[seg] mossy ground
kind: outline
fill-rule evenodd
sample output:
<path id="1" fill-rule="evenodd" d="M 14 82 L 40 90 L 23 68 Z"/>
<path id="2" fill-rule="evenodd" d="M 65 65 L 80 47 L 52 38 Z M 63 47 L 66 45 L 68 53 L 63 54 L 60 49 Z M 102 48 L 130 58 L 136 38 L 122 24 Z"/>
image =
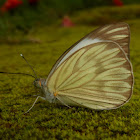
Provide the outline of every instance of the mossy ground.
<path id="1" fill-rule="evenodd" d="M 28 113 L 24 115 L 24 113 L 31 107 L 36 97 L 32 96 L 40 93 L 36 90 L 33 85 L 33 78 L 26 76 L 16 75 L 0 74 L 0 139 L 16 139 L 21 139 L 23 140 L 30 139 L 81 139 L 85 140 L 89 139 L 116 139 L 121 140 L 136 139 L 140 139 L 140 93 L 139 95 L 140 87 L 140 75 L 139 71 L 140 65 L 140 19 L 127 21 L 130 25 L 131 31 L 131 43 L 130 47 L 131 61 L 133 65 L 135 80 L 134 92 L 130 101 L 122 107 L 118 109 L 114 110 L 104 111 L 97 111 L 80 107 L 74 107 L 70 109 L 64 106 L 59 106 L 48 103 L 40 99 L 38 101 L 32 110 Z M 27 42 L 10 44 L 4 43 L 0 45 L 0 71 L 13 72 L 22 72 L 32 74 L 31 70 L 19 55 L 22 52 L 26 58 L 30 63 L 33 67 L 39 77 L 43 77 L 46 78 L 51 68 L 60 55 L 69 47 L 78 40 L 89 32 L 96 28 L 95 26 L 78 26 L 71 28 L 64 28 L 56 26 L 51 26 L 49 27 L 37 28 L 29 32 L 29 34 L 24 36 L 24 38 L 38 38 L 41 40 L 41 44 Z M 23 38 L 19 35 L 19 40 Z"/>

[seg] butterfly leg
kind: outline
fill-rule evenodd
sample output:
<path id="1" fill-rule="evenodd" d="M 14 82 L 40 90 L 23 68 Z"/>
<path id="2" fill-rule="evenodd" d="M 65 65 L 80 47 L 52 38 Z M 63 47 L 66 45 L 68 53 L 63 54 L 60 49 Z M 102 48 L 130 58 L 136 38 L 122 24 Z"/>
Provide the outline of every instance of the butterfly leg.
<path id="1" fill-rule="evenodd" d="M 37 95 L 32 95 L 35 97 L 41 95 L 39 94 Z"/>
<path id="2" fill-rule="evenodd" d="M 29 112 L 34 106 L 38 99 L 40 98 L 44 100 L 45 100 L 45 98 L 40 96 L 37 96 L 37 97 L 30 109 L 23 114 L 25 114 Z"/>
<path id="3" fill-rule="evenodd" d="M 55 97 L 63 104 L 69 108 L 72 108 L 69 106 L 65 103 L 57 96 Z"/>

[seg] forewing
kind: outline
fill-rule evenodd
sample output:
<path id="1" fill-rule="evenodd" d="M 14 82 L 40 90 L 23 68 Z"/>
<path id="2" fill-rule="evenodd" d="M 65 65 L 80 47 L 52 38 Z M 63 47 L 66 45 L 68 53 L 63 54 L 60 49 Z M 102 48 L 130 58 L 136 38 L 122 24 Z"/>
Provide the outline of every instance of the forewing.
<path id="1" fill-rule="evenodd" d="M 107 41 L 112 41 L 118 43 L 122 48 L 128 57 L 129 59 L 129 51 L 130 33 L 128 24 L 124 23 L 120 22 L 122 23 L 111 24 L 100 27 L 90 33 L 81 39 L 73 45 L 66 51 L 64 53 L 57 61 L 50 72 L 48 76 L 48 78 L 52 75 L 56 68 L 58 68 L 60 64 L 64 62 L 67 58 L 75 52 L 84 47 L 88 45 L 89 45 L 100 42 Z"/>
<path id="2" fill-rule="evenodd" d="M 129 59 L 129 52 L 130 36 L 130 30 L 128 24 L 122 22 L 120 23 L 106 25 L 97 29 L 89 34 L 88 37 L 88 38 L 92 39 L 97 38 L 101 40 L 105 40 L 103 41 L 107 40 L 115 42 L 119 44 L 124 51 L 128 57 Z M 97 33 L 94 33 L 95 32 Z"/>
<path id="3" fill-rule="evenodd" d="M 94 109 L 111 109 L 116 108 L 127 102 L 130 97 L 132 93 L 133 83 L 133 77 L 132 68 L 130 62 L 121 47 L 119 47 L 117 43 L 109 42 L 100 42 L 86 46 L 75 52 L 70 56 L 57 68 L 53 74 L 48 80 L 47 87 L 51 93 L 57 93 L 59 98 L 64 97 L 78 104 Z"/>

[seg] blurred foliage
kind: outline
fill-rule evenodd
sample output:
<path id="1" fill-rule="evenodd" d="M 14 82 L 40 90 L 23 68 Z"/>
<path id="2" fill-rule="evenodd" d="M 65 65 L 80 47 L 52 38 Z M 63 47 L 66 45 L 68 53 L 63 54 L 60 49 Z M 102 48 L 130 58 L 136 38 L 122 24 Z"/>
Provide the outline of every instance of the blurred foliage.
<path id="1" fill-rule="evenodd" d="M 138 0 L 123 0 L 121 1 L 125 4 L 140 4 L 140 1 Z"/>
<path id="2" fill-rule="evenodd" d="M 38 4 L 33 6 L 29 5 L 28 0 L 23 0 L 23 5 L 19 6 L 19 7 L 9 11 L 0 15 L 0 39 L 4 38 L 6 35 L 7 37 L 16 32 L 18 31 L 22 31 L 24 35 L 25 34 L 31 29 L 38 26 L 46 25 L 54 23 L 56 24 L 58 20 L 58 19 L 62 19 L 64 15 L 69 15 L 73 17 L 77 12 L 85 10 L 78 15 L 79 16 L 76 21 L 77 24 L 77 22 L 83 24 L 83 23 L 92 24 L 96 24 L 105 23 L 105 21 L 113 21 L 123 19 L 122 17 L 126 18 L 127 16 L 127 19 L 132 18 L 139 17 L 140 15 L 140 9 L 139 11 L 140 6 L 134 5 L 120 7 L 116 7 L 112 5 L 112 0 L 82 0 L 66 0 L 68 1 L 62 0 L 50 0 L 44 1 L 46 0 L 40 0 Z M 139 3 L 139 0 L 133 0 L 135 1 L 128 0 L 124 0 L 124 5 L 126 4 Z M 4 4 L 5 0 L 1 0 L 0 3 L 1 7 Z M 110 5 L 110 8 L 106 7 L 102 7 L 106 5 Z"/>
<path id="3" fill-rule="evenodd" d="M 140 19 L 132 19 L 127 22 L 130 26 L 131 32 L 131 38 L 130 51 L 131 61 L 133 65 L 134 70 L 135 80 L 134 92 L 129 102 L 123 106 L 115 110 L 111 110 L 97 111 L 85 108 L 79 107 L 72 107 L 72 109 L 68 108 L 64 106 L 60 106 L 54 105 L 40 99 L 38 101 L 34 107 L 29 113 L 24 115 L 24 112 L 28 110 L 34 102 L 35 98 L 33 95 L 39 94 L 38 90 L 33 87 L 33 78 L 27 76 L 15 75 L 1 74 L 0 83 L 0 140 L 8 140 L 12 139 L 17 140 L 24 140 L 29 139 L 34 140 L 38 139 L 45 140 L 92 140 L 139 140 L 140 138 L 140 76 L 139 70 L 140 68 L 140 62 L 139 58 L 140 54 L 139 47 L 140 41 L 139 37 L 140 29 Z M 19 55 L 19 53 L 23 53 L 26 58 L 30 63 L 33 67 L 39 76 L 39 77 L 46 78 L 51 68 L 61 54 L 67 49 L 74 43 L 82 37 L 97 27 L 95 26 L 79 26 L 71 28 L 59 28 L 53 25 L 47 27 L 37 27 L 32 29 L 25 36 L 19 35 L 14 37 L 19 39 L 24 37 L 33 36 L 40 39 L 43 42 L 40 44 L 24 43 L 11 45 L 7 44 L 1 44 L 0 51 L 0 56 L 1 60 L 0 65 L 0 70 L 10 72 L 21 72 L 33 74 L 31 70 Z"/>
<path id="4" fill-rule="evenodd" d="M 128 6 L 118 7 L 110 7 L 94 8 L 90 9 L 77 12 L 77 13 L 74 14 L 72 18 L 75 23 L 80 24 L 97 25 L 109 23 L 114 22 L 120 21 L 124 21 L 130 19 L 135 19 L 140 18 L 140 5 L 126 5 Z"/>

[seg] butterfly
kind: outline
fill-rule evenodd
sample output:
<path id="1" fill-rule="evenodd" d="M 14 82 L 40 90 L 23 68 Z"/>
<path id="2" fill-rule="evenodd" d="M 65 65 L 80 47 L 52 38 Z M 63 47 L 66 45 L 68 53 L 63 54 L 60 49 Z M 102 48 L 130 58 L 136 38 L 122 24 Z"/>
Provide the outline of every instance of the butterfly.
<path id="1" fill-rule="evenodd" d="M 133 71 L 132 66 L 130 60 L 129 46 L 130 42 L 130 30 L 128 24 L 124 23 L 115 23 L 100 27 L 90 33 L 81 39 L 73 45 L 67 50 L 63 53 L 52 68 L 47 78 L 48 79 L 39 79 L 35 80 L 34 85 L 40 88 L 44 94 L 42 98 L 52 103 L 61 103 L 69 107 L 72 106 L 81 106 L 97 110 L 106 110 L 115 109 L 119 107 L 128 102 L 132 94 L 133 90 L 133 82 L 134 84 Z"/>
<path id="2" fill-rule="evenodd" d="M 98 28 L 87 35 L 81 39 L 64 52 L 56 62 L 52 68 L 47 78 L 48 79 L 36 78 L 34 82 L 35 86 L 41 89 L 43 96 L 38 96 L 30 109 L 26 113 L 30 111 L 35 104 L 39 97 L 52 103 L 60 103 L 68 107 L 75 106 L 79 106 L 97 110 L 106 110 L 115 109 L 123 105 L 128 102 L 132 94 L 133 90 L 134 81 L 133 72 L 132 66 L 130 60 L 130 52 L 129 48 L 130 40 L 130 33 L 129 24 L 121 22 L 119 23 L 109 24 Z M 25 59 L 23 55 L 21 56 Z"/>

